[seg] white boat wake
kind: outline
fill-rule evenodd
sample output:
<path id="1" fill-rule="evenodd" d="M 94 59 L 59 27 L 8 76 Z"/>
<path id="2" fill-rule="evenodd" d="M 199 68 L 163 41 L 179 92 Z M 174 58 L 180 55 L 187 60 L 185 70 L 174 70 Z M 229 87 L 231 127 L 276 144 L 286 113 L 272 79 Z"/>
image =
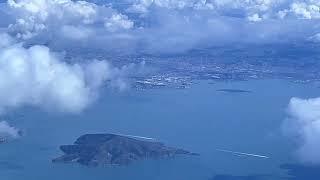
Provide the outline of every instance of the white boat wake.
<path id="1" fill-rule="evenodd" d="M 234 155 L 241 156 L 248 156 L 260 158 L 264 158 L 266 159 L 270 158 L 270 157 L 263 155 L 254 154 L 250 153 L 241 152 L 233 151 L 222 149 L 216 149 L 216 150 L 221 152 L 230 153 Z"/>
<path id="2" fill-rule="evenodd" d="M 141 139 L 153 141 L 156 141 L 156 139 L 154 138 L 139 136 L 131 135 L 117 134 L 118 135 L 128 137 L 130 138 Z"/>

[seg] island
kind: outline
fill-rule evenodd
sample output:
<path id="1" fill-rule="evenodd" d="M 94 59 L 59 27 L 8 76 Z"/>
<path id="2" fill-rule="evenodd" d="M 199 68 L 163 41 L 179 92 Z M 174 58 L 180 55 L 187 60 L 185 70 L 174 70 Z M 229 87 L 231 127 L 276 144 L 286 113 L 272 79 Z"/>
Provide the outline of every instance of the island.
<path id="1" fill-rule="evenodd" d="M 249 93 L 253 92 L 248 90 L 234 89 L 217 89 L 219 90 L 215 90 L 220 92 L 235 93 Z"/>
<path id="2" fill-rule="evenodd" d="M 164 144 L 155 140 L 145 139 L 141 139 L 130 136 L 121 135 L 113 134 L 87 134 L 78 138 L 73 145 L 64 145 L 60 146 L 61 151 L 65 154 L 62 156 L 52 160 L 55 163 L 78 163 L 82 165 L 90 166 L 111 165 L 127 165 L 134 161 L 148 159 L 156 159 L 163 158 L 174 157 L 178 155 L 199 155 L 199 154 L 190 152 L 182 149 L 165 146 Z"/>

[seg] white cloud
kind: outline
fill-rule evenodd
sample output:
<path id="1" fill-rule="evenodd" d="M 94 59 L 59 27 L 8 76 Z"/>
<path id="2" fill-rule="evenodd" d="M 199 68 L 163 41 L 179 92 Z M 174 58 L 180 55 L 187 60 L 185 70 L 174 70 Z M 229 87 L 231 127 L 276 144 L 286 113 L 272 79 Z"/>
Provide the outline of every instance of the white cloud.
<path id="1" fill-rule="evenodd" d="M 128 43 L 123 41 L 118 43 L 118 39 L 127 39 L 133 37 L 127 32 L 134 27 L 134 23 L 126 16 L 107 6 L 99 6 L 93 3 L 82 1 L 60 0 L 8 0 L 6 5 L 1 4 L 1 10 L 15 19 L 6 29 L 1 27 L 0 38 L 0 114 L 4 113 L 8 110 L 28 106 L 42 108 L 49 111 L 59 111 L 63 112 L 76 113 L 80 112 L 90 105 L 99 95 L 99 91 L 105 84 L 121 90 L 126 89 L 128 85 L 124 76 L 136 65 L 130 65 L 119 68 L 114 67 L 104 60 L 86 59 L 81 59 L 81 53 L 76 60 L 66 61 L 62 53 L 54 53 L 51 49 L 65 50 L 67 55 L 69 50 L 84 48 L 89 51 L 95 48 L 111 48 L 127 50 Z M 36 44 L 48 44 L 47 46 Z"/>
<path id="2" fill-rule="evenodd" d="M 15 20 L 7 30 L 12 35 L 25 42 L 32 44 L 46 44 L 55 50 L 63 50 L 73 48 L 80 48 L 95 49 L 122 54 L 134 51 L 141 51 L 151 53 L 156 52 L 166 53 L 186 51 L 196 47 L 211 46 L 239 43 L 266 43 L 300 41 L 308 40 L 311 36 L 320 32 L 320 28 L 311 20 L 318 19 L 319 2 L 314 0 L 183 0 L 122 0 L 110 2 L 106 1 L 94 1 L 100 3 L 66 0 L 8 0 L 7 9 Z M 119 8 L 124 3 L 125 7 Z M 133 11 L 139 13 L 133 15 Z M 109 4 L 102 5 L 104 2 Z"/>
<path id="3" fill-rule="evenodd" d="M 18 44 L 6 47 L 0 50 L 0 112 L 10 108 L 17 108 L 23 106 L 33 106 L 62 111 L 76 113 L 81 111 L 85 108 L 96 98 L 98 90 L 106 80 L 112 80 L 110 72 L 113 70 L 106 61 L 102 61 L 94 60 L 86 64 L 69 64 L 65 62 L 54 53 L 50 52 L 49 48 L 42 46 L 33 46 L 27 49 Z"/>
<path id="4" fill-rule="evenodd" d="M 113 9 L 105 6 L 99 6 L 95 4 L 84 1 L 60 0 L 8 0 L 7 7 L 12 13 L 17 21 L 9 26 L 9 32 L 18 38 L 25 39 L 29 39 L 41 33 L 55 34 L 55 32 L 67 32 L 64 36 L 70 35 L 74 39 L 75 35 L 67 33 L 71 31 L 75 32 L 83 37 L 83 34 L 88 32 L 90 28 L 95 28 L 104 22 L 106 26 L 107 30 L 122 29 L 130 29 L 134 24 L 124 15 L 120 14 Z M 85 32 L 80 31 L 85 30 Z"/>
<path id="5" fill-rule="evenodd" d="M 288 111 L 289 116 L 284 124 L 284 132 L 290 137 L 298 143 L 299 147 L 296 153 L 301 161 L 307 163 L 316 164 L 320 164 L 320 156 L 319 152 L 320 147 L 320 143 L 319 139 L 320 135 L 320 98 L 308 99 L 292 98 L 289 104 Z"/>
<path id="6" fill-rule="evenodd" d="M 320 33 L 317 33 L 313 35 L 308 38 L 309 41 L 319 43 L 320 41 Z"/>
<path id="7" fill-rule="evenodd" d="M 0 40 L 1 38 L 0 44 L 0 48 L 3 48 L 13 44 L 15 41 L 12 37 L 5 33 L 0 33 Z"/>
<path id="8" fill-rule="evenodd" d="M 254 22 L 258 22 L 262 20 L 262 18 L 257 14 L 253 14 L 253 15 L 248 17 L 248 20 Z"/>
<path id="9" fill-rule="evenodd" d="M 46 29 L 49 30 L 58 24 L 58 26 L 65 24 L 73 24 L 72 22 L 79 24 L 88 24 L 92 23 L 95 19 L 97 13 L 95 4 L 89 3 L 83 1 L 79 1 L 75 2 L 66 0 L 8 0 L 8 7 L 12 11 L 14 11 L 17 20 L 15 24 L 10 25 L 9 30 L 13 33 L 20 38 L 27 39 Z M 52 27 L 47 27 L 51 25 Z"/>
<path id="10" fill-rule="evenodd" d="M 111 17 L 106 19 L 104 26 L 111 32 L 114 32 L 123 29 L 127 30 L 133 28 L 134 23 L 127 18 L 129 17 L 119 14 L 113 14 Z"/>
<path id="11" fill-rule="evenodd" d="M 294 3 L 290 4 L 290 8 L 287 9 L 280 12 L 284 12 L 286 15 L 290 16 L 290 15 L 300 19 L 319 19 L 320 17 L 320 2 L 318 1 L 308 0 L 310 1 L 304 1 L 292 2 Z"/>
<path id="12" fill-rule="evenodd" d="M 148 12 L 148 8 L 155 6 L 163 8 L 174 9 L 181 9 L 190 8 L 196 10 L 210 10 L 215 12 L 221 15 L 229 15 L 235 12 L 245 17 L 250 19 L 255 16 L 263 17 L 261 19 L 277 18 L 281 17 L 282 18 L 286 17 L 311 19 L 317 19 L 320 17 L 319 15 L 320 1 L 316 0 L 134 0 L 131 9 L 135 9 L 142 12 Z"/>
<path id="13" fill-rule="evenodd" d="M 20 137 L 20 130 L 14 127 L 9 125 L 8 122 L 5 121 L 1 121 L 0 124 L 0 138 L 1 138 L 6 141 L 13 139 L 15 139 Z"/>

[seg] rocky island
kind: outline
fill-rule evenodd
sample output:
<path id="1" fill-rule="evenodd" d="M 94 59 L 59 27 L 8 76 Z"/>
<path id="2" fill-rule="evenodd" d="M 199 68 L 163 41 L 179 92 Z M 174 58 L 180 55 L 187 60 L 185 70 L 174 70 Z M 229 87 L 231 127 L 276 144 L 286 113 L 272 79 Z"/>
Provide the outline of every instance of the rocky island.
<path id="1" fill-rule="evenodd" d="M 88 166 L 111 165 L 126 165 L 134 161 L 146 159 L 156 159 L 169 157 L 173 157 L 179 155 L 199 155 L 182 149 L 170 147 L 165 146 L 163 143 L 155 141 L 145 140 L 140 139 L 128 136 L 119 135 L 115 134 L 86 134 L 77 139 L 73 145 L 64 145 L 60 146 L 61 151 L 65 154 L 51 161 L 55 162 L 64 163 L 68 163 L 73 162 Z"/>

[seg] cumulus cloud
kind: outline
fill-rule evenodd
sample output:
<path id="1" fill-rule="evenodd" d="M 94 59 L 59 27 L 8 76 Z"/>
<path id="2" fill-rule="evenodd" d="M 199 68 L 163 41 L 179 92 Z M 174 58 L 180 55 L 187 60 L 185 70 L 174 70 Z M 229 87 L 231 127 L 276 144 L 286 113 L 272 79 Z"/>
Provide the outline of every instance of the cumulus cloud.
<path id="1" fill-rule="evenodd" d="M 1 121 L 0 124 L 0 136 L 1 140 L 7 141 L 10 140 L 19 138 L 21 135 L 20 130 L 14 127 L 9 125 L 9 123 L 5 121 Z"/>
<path id="2" fill-rule="evenodd" d="M 120 29 L 131 29 L 133 27 L 134 23 L 132 21 L 128 20 L 128 17 L 120 14 L 114 14 L 109 18 L 107 18 L 104 25 L 109 31 L 114 32 Z"/>
<path id="3" fill-rule="evenodd" d="M 69 64 L 63 61 L 60 56 L 50 51 L 48 47 L 35 45 L 29 48 L 22 47 L 21 44 L 14 44 L 0 49 L 0 113 L 11 108 L 17 108 L 23 106 L 34 106 L 63 111 L 76 113 L 81 111 L 91 103 L 97 97 L 97 92 L 106 80 L 112 80 L 111 75 L 112 67 L 105 61 L 94 60 L 84 64 Z"/>
<path id="4" fill-rule="evenodd" d="M 290 7 L 284 10 L 279 11 L 280 17 L 291 16 L 289 15 L 294 16 L 301 19 L 319 19 L 320 17 L 320 2 L 318 1 L 309 0 L 307 1 L 297 1 L 290 4 Z"/>
<path id="5" fill-rule="evenodd" d="M 0 29 L 0 114 L 7 112 L 7 110 L 28 106 L 37 107 L 50 111 L 57 111 L 73 113 L 79 113 L 91 104 L 99 95 L 100 89 L 105 85 L 117 88 L 121 90 L 129 87 L 124 76 L 129 73 L 134 65 L 128 65 L 118 68 L 114 67 L 100 56 L 96 58 L 83 59 L 80 53 L 78 58 L 68 57 L 68 62 L 64 55 L 74 53 L 68 50 L 73 48 L 83 50 L 91 51 L 91 49 L 105 47 L 107 49 L 113 47 L 118 48 L 122 45 L 117 46 L 116 39 L 128 39 L 132 36 L 127 32 L 134 28 L 134 23 L 126 16 L 114 9 L 105 5 L 99 5 L 84 1 L 60 0 L 8 0 L 6 4 L 0 3 L 0 18 L 3 18 L 2 14 L 9 15 L 7 27 Z M 60 53 L 54 50 L 61 50 L 65 52 Z M 128 43 L 123 42 L 125 47 Z"/>
<path id="6" fill-rule="evenodd" d="M 123 29 L 128 29 L 133 26 L 133 22 L 129 21 L 125 15 L 120 14 L 113 9 L 105 6 L 99 6 L 95 4 L 84 1 L 60 0 L 8 0 L 7 5 L 8 10 L 11 11 L 16 20 L 15 22 L 9 25 L 9 32 L 18 38 L 25 39 L 29 39 L 41 33 L 48 33 L 50 34 L 61 31 L 71 31 L 75 32 L 83 38 L 83 34 L 87 34 L 89 28 L 94 28 L 100 24 L 105 24 L 106 30 Z M 66 32 L 64 35 L 71 35 L 71 39 L 76 36 Z"/>
<path id="7" fill-rule="evenodd" d="M 187 8 L 197 10 L 209 10 L 214 11 L 219 14 L 228 16 L 238 14 L 238 17 L 244 17 L 249 18 L 256 17 L 260 17 L 263 19 L 292 17 L 299 18 L 313 19 L 319 18 L 319 12 L 320 2 L 316 0 L 244 0 L 180 0 L 133 0 L 133 4 L 129 9 L 141 10 L 141 12 L 148 12 L 149 7 L 155 6 L 163 8 L 176 9 L 185 9 Z"/>
<path id="8" fill-rule="evenodd" d="M 61 0 L 9 0 L 4 8 L 14 21 L 8 24 L 7 32 L 21 41 L 32 44 L 45 44 L 51 48 L 58 51 L 69 48 L 78 48 L 97 49 L 112 53 L 124 54 L 129 52 L 136 53 L 175 53 L 184 52 L 194 48 L 208 47 L 239 43 L 253 43 L 257 44 L 285 42 L 303 42 L 315 34 L 320 33 L 320 29 L 315 22 L 319 17 L 319 2 L 314 0 L 190 0 L 134 0 L 104 1 L 91 0 L 83 1 Z"/>
<path id="9" fill-rule="evenodd" d="M 289 104 L 288 111 L 289 116 L 285 122 L 283 130 L 284 130 L 285 134 L 297 142 L 298 146 L 297 153 L 296 151 L 298 157 L 302 162 L 307 163 L 316 164 L 320 164 L 320 156 L 319 151 L 320 147 L 320 143 L 319 139 L 320 135 L 320 98 L 306 99 L 292 98 Z"/>

